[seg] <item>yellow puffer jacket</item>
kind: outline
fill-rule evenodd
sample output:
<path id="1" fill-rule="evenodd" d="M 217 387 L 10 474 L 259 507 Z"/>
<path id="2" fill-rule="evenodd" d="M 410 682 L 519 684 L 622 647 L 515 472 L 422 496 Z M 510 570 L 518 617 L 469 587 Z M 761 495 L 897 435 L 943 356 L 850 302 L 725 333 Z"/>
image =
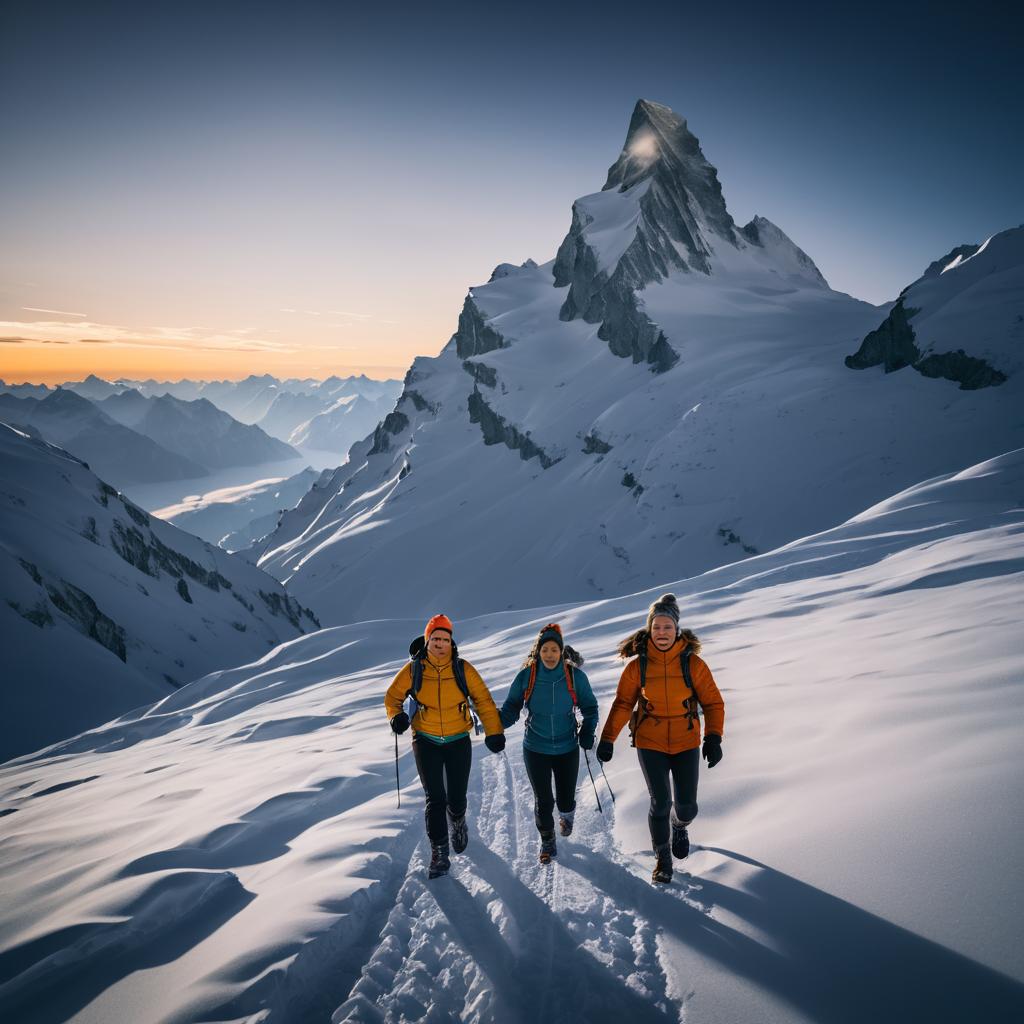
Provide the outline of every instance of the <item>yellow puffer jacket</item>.
<path id="1" fill-rule="evenodd" d="M 423 660 L 423 673 L 421 689 L 415 697 L 421 706 L 412 719 L 412 730 L 440 737 L 456 735 L 472 730 L 472 720 L 463 694 L 456 680 L 451 658 L 440 664 L 428 656 Z M 487 735 L 504 733 L 493 698 L 481 677 L 472 665 L 463 659 L 464 674 L 472 702 L 481 720 Z M 411 663 L 407 663 L 397 674 L 385 694 L 384 703 L 389 720 L 399 713 L 412 685 Z"/>

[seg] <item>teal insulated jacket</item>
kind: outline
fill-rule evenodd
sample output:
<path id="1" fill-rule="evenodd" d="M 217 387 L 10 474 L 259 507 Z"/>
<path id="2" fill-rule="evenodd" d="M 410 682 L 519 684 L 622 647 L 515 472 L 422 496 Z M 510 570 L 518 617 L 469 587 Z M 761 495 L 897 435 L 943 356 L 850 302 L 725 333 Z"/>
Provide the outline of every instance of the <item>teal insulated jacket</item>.
<path id="1" fill-rule="evenodd" d="M 538 660 L 536 680 L 527 711 L 524 747 L 534 752 L 546 754 L 558 754 L 571 752 L 577 745 L 572 699 L 568 689 L 562 659 L 554 669 L 547 669 Z M 593 740 L 599 718 L 598 705 L 587 676 L 580 668 L 573 668 L 573 679 L 579 708 L 584 718 L 579 735 L 582 740 Z M 503 727 L 507 729 L 519 719 L 523 709 L 523 699 L 529 680 L 530 670 L 527 666 L 517 674 L 499 713 Z"/>

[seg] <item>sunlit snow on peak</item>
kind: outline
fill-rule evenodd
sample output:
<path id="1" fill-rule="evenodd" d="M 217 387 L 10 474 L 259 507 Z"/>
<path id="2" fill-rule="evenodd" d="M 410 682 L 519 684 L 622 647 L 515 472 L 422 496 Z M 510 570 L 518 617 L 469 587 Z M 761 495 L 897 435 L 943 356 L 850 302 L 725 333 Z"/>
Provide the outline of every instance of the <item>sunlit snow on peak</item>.
<path id="1" fill-rule="evenodd" d="M 652 132 L 642 132 L 637 134 L 628 146 L 627 153 L 630 158 L 646 164 L 653 162 L 659 155 L 658 141 Z"/>

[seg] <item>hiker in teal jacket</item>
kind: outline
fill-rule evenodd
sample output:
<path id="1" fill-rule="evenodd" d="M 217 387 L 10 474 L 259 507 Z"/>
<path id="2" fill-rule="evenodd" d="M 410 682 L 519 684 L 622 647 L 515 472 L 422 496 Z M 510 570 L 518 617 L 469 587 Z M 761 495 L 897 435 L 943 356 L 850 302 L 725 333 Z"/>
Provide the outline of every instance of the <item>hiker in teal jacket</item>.
<path id="1" fill-rule="evenodd" d="M 584 659 L 572 648 L 565 645 L 559 625 L 553 623 L 542 627 L 522 670 L 515 677 L 500 713 L 502 725 L 506 729 L 517 722 L 525 705 L 527 712 L 523 749 L 524 762 L 535 796 L 535 820 L 541 839 L 540 861 L 547 864 L 556 853 L 553 811 L 557 802 L 561 835 L 568 836 L 572 832 L 576 802 L 575 798 L 579 767 L 579 749 L 592 750 L 599 716 L 598 706 L 586 674 L 579 668 Z M 577 708 L 582 715 L 582 724 L 577 723 Z"/>

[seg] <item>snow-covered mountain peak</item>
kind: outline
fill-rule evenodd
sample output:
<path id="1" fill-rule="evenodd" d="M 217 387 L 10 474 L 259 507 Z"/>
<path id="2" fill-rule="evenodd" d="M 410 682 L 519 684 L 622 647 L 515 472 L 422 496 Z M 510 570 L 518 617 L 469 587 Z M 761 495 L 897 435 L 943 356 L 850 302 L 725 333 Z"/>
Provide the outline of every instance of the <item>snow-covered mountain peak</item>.
<path id="1" fill-rule="evenodd" d="M 663 198 L 674 200 L 679 206 L 679 213 L 688 213 L 705 228 L 731 241 L 735 238 L 734 222 L 726 207 L 716 170 L 705 158 L 697 138 L 688 128 L 686 121 L 667 106 L 641 99 L 634 108 L 622 153 L 610 169 L 602 191 L 626 192 L 645 179 L 652 178 L 667 195 Z"/>
<path id="2" fill-rule="evenodd" d="M 698 140 L 681 117 L 667 107 L 642 99 L 635 107 L 624 146 L 601 191 L 580 198 L 574 203 L 570 228 L 559 249 L 552 269 L 556 287 L 570 286 L 560 311 L 560 319 L 600 323 L 599 337 L 610 342 L 614 353 L 650 364 L 656 372 L 664 372 L 677 363 L 680 354 L 645 313 L 636 293 L 675 276 L 709 280 L 713 287 L 740 287 L 746 290 L 828 288 L 812 260 L 766 218 L 757 217 L 740 231 L 726 206 L 715 167 L 705 158 Z"/>
<path id="3" fill-rule="evenodd" d="M 252 551 L 259 564 L 337 623 L 440 606 L 455 615 L 486 608 L 528 607 L 539 599 L 596 597 L 654 583 L 671 563 L 689 575 L 823 528 L 901 486 L 1024 444 L 1024 427 L 1015 411 L 1016 381 L 996 392 L 957 393 L 905 373 L 897 383 L 848 372 L 843 359 L 891 311 L 831 290 L 808 256 L 772 221 L 760 214 L 741 228 L 728 219 L 730 238 L 708 226 L 710 205 L 695 201 L 692 170 L 704 161 L 696 141 L 672 111 L 646 102 L 635 112 L 629 147 L 649 130 L 668 140 L 646 178 L 632 179 L 624 165 L 622 185 L 577 199 L 570 231 L 554 261 L 539 266 L 499 264 L 487 283 L 470 288 L 451 340 L 438 357 L 415 360 L 397 404 L 371 434 L 350 449 L 347 464 L 325 475 Z M 927 284 L 938 291 L 906 306 L 946 312 L 921 324 L 921 337 L 930 343 L 939 321 L 960 330 L 961 341 L 936 350 L 946 364 L 976 365 L 956 351 L 984 325 L 992 349 L 1016 345 L 1021 284 L 1015 273 L 984 274 L 1017 261 L 1010 238 L 995 237 L 986 248 Z M 444 578 L 420 570 L 424 536 L 446 554 Z M 994 355 L 990 364 L 1011 376 L 1015 363 Z M 717 183 L 708 164 L 704 184 Z"/>

